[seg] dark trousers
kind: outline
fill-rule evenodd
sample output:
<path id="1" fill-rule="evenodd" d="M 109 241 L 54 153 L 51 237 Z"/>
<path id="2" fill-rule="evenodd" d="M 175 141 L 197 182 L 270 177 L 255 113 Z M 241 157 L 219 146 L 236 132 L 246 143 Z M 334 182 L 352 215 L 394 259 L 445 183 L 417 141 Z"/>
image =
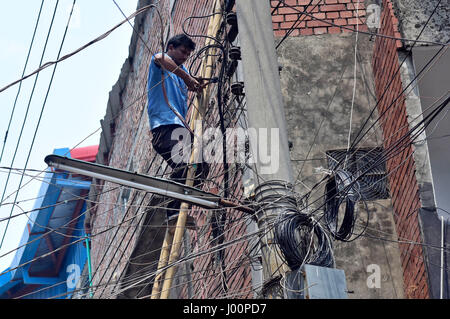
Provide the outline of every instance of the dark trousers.
<path id="1" fill-rule="evenodd" d="M 185 184 L 186 180 L 188 164 L 190 158 L 193 141 L 193 137 L 192 133 L 182 126 L 173 124 L 174 125 L 162 125 L 152 130 L 153 137 L 152 142 L 153 147 L 158 154 L 160 154 L 172 169 L 172 172 L 169 178 L 174 181 Z M 177 200 L 171 200 L 167 207 L 167 217 L 178 214 L 181 202 Z M 195 176 L 204 179 L 206 178 L 209 170 L 209 166 L 203 163 L 197 165 Z M 196 178 L 193 186 L 197 186 L 200 180 Z M 177 135 L 172 135 L 177 132 Z M 188 140 L 190 136 L 190 142 Z"/>
<path id="2" fill-rule="evenodd" d="M 177 158 L 175 153 L 176 147 L 186 152 L 190 149 L 185 147 L 189 146 L 187 141 L 179 140 L 183 137 L 177 136 L 178 139 L 172 139 L 172 135 L 175 130 L 182 132 L 182 136 L 191 136 L 190 146 L 192 146 L 193 138 L 192 134 L 185 128 L 179 125 L 171 124 L 173 125 L 163 125 L 152 130 L 153 139 L 152 140 L 152 144 L 157 153 L 160 154 L 172 169 L 170 179 L 182 183 L 186 182 L 185 181 L 187 170 L 187 161 L 180 161 L 180 158 Z M 178 152 L 179 157 L 183 155 Z"/>

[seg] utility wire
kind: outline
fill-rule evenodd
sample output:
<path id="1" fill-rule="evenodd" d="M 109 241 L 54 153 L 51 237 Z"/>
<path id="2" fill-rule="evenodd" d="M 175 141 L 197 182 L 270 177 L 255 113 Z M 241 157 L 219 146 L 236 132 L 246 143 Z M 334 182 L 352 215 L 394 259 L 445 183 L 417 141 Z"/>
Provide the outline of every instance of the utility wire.
<path id="1" fill-rule="evenodd" d="M 144 12 L 150 8 L 155 6 L 153 5 L 149 5 L 144 7 L 143 7 L 132 14 L 126 19 L 121 22 L 103 34 L 91 41 L 74 51 L 66 55 L 55 61 L 51 61 L 44 64 L 34 71 L 23 77 L 11 83 L 0 89 L 0 93 L 4 91 L 14 85 L 40 72 L 46 68 L 50 66 L 63 61 L 77 54 L 92 45 L 102 40 L 108 36 L 114 31 L 127 21 Z"/>
<path id="2" fill-rule="evenodd" d="M 303 16 L 303 12 L 298 13 L 298 17 L 295 23 L 293 23 L 289 30 L 285 33 L 284 37 L 279 41 L 275 48 L 276 49 L 278 49 L 281 45 L 290 35 L 297 27 L 302 21 L 304 21 L 305 16 Z M 321 4 L 323 0 L 319 0 L 315 5 L 310 11 L 311 12 L 320 4 Z M 314 0 L 312 0 L 306 5 L 304 10 L 307 11 L 309 6 L 313 3 Z M 279 5 L 283 2 L 281 1 L 277 4 Z M 304 18 L 301 20 L 302 16 Z M 275 11 L 275 10 L 276 9 L 272 10 Z"/>
<path id="3" fill-rule="evenodd" d="M 442 43 L 433 41 L 419 40 L 414 40 L 400 37 L 390 36 L 382 34 L 359 30 L 358 33 L 363 34 L 369 35 L 375 37 L 384 38 L 394 40 L 398 40 L 406 42 L 414 42 L 426 44 L 431 45 L 445 46 L 449 46 L 449 43 Z M 292 5 L 288 5 L 284 3 L 286 7 L 288 7 L 298 12 L 310 17 L 314 20 L 321 21 L 331 26 L 337 27 L 341 29 L 348 30 L 351 32 L 356 32 L 354 28 L 342 26 L 343 25 L 338 25 L 329 21 L 330 20 L 315 17 L 313 14 L 301 10 Z M 284 1 L 285 0 L 279 0 Z"/>
<path id="4" fill-rule="evenodd" d="M 126 287 L 128 289 L 132 287 Z M 135 284 L 135 286 L 136 286 L 136 285 Z"/>
<path id="5" fill-rule="evenodd" d="M 24 167 L 26 170 L 31 155 L 34 144 L 40 124 L 46 104 L 53 81 L 55 75 L 57 64 L 55 64 L 52 73 L 48 86 L 44 100 L 36 127 L 32 140 Z M 66 25 L 62 40 L 59 49 L 57 56 L 57 60 L 59 59 L 66 37 L 68 29 L 73 12 L 77 0 L 73 0 L 71 9 Z M 14 201 L 15 203 L 18 197 L 25 173 L 23 172 L 20 179 L 18 189 L 15 195 Z M 0 249 L 4 239 L 8 228 L 9 222 L 9 218 L 3 235 L 2 241 L 0 244 Z M 11 217 L 15 206 L 11 206 L 10 217 Z M 58 0 L 56 4 L 55 11 L 56 14 L 56 10 L 59 0 Z M 53 24 L 53 18 L 52 21 Z"/>
<path id="6" fill-rule="evenodd" d="M 18 139 L 13 157 L 10 166 L 13 167 L 14 163 L 20 143 L 23 132 L 26 122 L 28 115 L 29 110 L 34 93 L 35 88 L 40 74 L 37 74 L 35 79 L 28 103 L 27 109 L 24 117 L 20 133 Z M 54 10 L 52 18 L 47 35 L 45 43 L 41 57 L 39 65 L 41 66 L 45 53 L 50 35 L 53 25 L 54 20 L 58 6 L 60 0 L 57 0 Z M 5 195 L 10 176 L 10 172 L 9 171 L 0 202 L 3 202 L 4 196 Z M 9 224 L 9 219 L 3 233 L 2 239 L 0 243 L 0 248 L 2 247 L 3 243 Z M 11 209 L 10 216 L 13 214 Z M 17 195 L 16 198 L 17 200 Z"/>
<path id="7" fill-rule="evenodd" d="M 23 77 L 25 74 L 31 52 L 33 45 L 36 33 L 39 23 L 43 6 L 44 2 L 44 0 L 42 0 L 39 11 L 36 21 L 31 42 L 29 46 L 28 52 L 23 70 L 21 77 Z M 22 81 L 19 85 L 19 86 L 11 113 L 7 129 L 5 133 L 5 135 L 1 153 L 0 158 L 0 162 L 2 160 L 6 143 L 7 141 L 8 135 L 12 121 L 14 115 L 17 102 L 21 89 L 22 85 Z"/>
<path id="8" fill-rule="evenodd" d="M 383 99 L 389 88 L 394 81 L 397 75 L 400 71 L 403 65 L 409 56 L 411 56 L 413 48 L 419 41 L 419 39 L 433 16 L 437 10 L 442 0 L 439 1 L 423 26 L 416 39 L 411 46 L 399 66 L 394 73 L 391 78 L 389 82 L 381 95 L 378 99 L 378 101 L 374 107 L 373 107 L 369 116 L 362 125 L 352 143 L 352 148 L 361 140 L 360 135 L 364 129 L 375 110 L 379 104 Z M 425 68 L 425 67 L 414 77 L 417 78 L 420 74 Z M 428 65 L 437 55 L 437 54 L 426 64 Z M 367 130 L 365 134 L 372 128 L 374 124 Z M 444 46 L 442 46 L 439 51 L 443 50 Z M 403 93 L 407 88 L 401 92 Z M 379 119 L 382 117 L 380 116 L 377 118 Z M 411 80 L 410 84 L 413 82 Z M 389 105 L 388 109 L 391 107 Z"/>

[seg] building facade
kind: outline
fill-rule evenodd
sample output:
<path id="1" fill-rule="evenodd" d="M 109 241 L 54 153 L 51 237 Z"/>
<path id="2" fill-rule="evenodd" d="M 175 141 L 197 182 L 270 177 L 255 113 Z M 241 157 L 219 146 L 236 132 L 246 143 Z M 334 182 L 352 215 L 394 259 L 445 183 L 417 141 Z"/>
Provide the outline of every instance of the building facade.
<path id="1" fill-rule="evenodd" d="M 10 267 L 0 273 L 0 299 L 46 299 L 50 298 L 65 299 L 72 298 L 79 293 L 78 287 L 85 288 L 89 286 L 88 274 L 83 274 L 83 269 L 88 267 L 89 242 L 88 235 L 84 228 L 84 222 L 87 204 L 86 199 L 91 183 L 90 179 L 83 176 L 48 169 L 45 175 L 32 211 L 31 211 L 18 248 Z M 72 149 L 64 148 L 54 150 L 54 154 L 94 163 L 97 154 L 98 146 L 90 146 Z"/>
<path id="2" fill-rule="evenodd" d="M 422 82 L 411 83 L 418 73 L 417 65 L 427 65 L 431 54 L 440 50 L 448 37 L 442 5 L 437 5 L 438 13 L 426 10 L 432 22 L 412 16 L 411 6 L 419 5 L 417 1 L 373 1 L 343 0 L 286 0 L 270 1 L 274 34 L 278 58 L 285 116 L 287 120 L 291 161 L 296 177 L 295 189 L 305 212 L 323 221 L 325 213 L 322 205 L 328 200 L 322 180 L 338 169 L 336 164 L 345 160 L 345 171 L 354 175 L 366 172 L 359 183 L 361 196 L 354 209 L 354 222 L 348 240 L 332 240 L 336 267 L 345 271 L 349 298 L 438 298 L 441 292 L 447 298 L 448 282 L 440 282 L 441 268 L 447 272 L 442 253 L 439 207 L 445 211 L 445 172 L 439 164 L 446 158 L 442 148 L 445 138 L 432 145 L 427 140 L 427 133 L 445 136 L 445 132 L 434 128 L 441 127 L 442 116 L 417 124 L 417 115 L 423 114 L 422 119 L 446 98 L 443 85 L 436 93 L 420 87 Z M 202 119 L 203 156 L 213 158 L 208 178 L 201 189 L 242 204 L 253 200 L 255 181 L 258 176 L 248 164 L 249 148 L 238 136 L 249 129 L 246 116 L 244 79 L 239 55 L 233 55 L 239 45 L 239 22 L 233 14 L 233 1 L 159 1 L 158 9 L 150 8 L 135 18 L 129 57 L 124 63 L 120 77 L 110 93 L 97 158 L 98 163 L 142 174 L 167 178 L 171 170 L 152 148 L 146 108 L 148 67 L 152 54 L 162 51 L 160 40 L 185 31 L 197 44 L 197 53 L 186 63 L 192 74 L 199 75 L 207 66 L 220 82 L 209 86 L 204 104 L 191 94 L 188 119 L 193 123 L 199 113 Z M 94 298 L 150 298 L 165 233 L 164 216 L 167 199 L 96 179 L 90 190 L 90 208 L 85 225 L 92 230 L 92 253 Z M 173 298 L 256 298 L 265 296 L 265 289 L 274 282 L 263 281 L 261 271 L 262 260 L 254 216 L 229 208 L 210 210 L 193 207 L 189 213 L 197 220 L 197 231 L 186 230 L 171 293 Z M 206 38 L 216 15 L 222 15 L 213 38 Z M 410 26 L 426 28 L 426 39 L 418 38 L 419 33 Z M 151 5 L 153 1 L 138 1 L 138 9 Z M 232 143 L 222 143 L 226 134 L 236 137 Z M 442 50 L 434 66 L 447 59 Z M 423 71 L 435 79 L 446 75 Z M 275 282 L 282 283 L 283 278 L 274 278 Z"/>

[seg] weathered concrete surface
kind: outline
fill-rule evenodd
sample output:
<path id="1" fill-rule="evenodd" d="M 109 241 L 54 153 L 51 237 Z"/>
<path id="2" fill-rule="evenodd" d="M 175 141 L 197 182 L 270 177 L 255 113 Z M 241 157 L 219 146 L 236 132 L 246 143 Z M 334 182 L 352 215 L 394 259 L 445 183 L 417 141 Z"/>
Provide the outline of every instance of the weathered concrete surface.
<path id="1" fill-rule="evenodd" d="M 282 67 L 281 76 L 282 89 L 290 139 L 293 144 L 291 151 L 291 160 L 297 165 L 296 176 L 307 186 L 311 187 L 321 178 L 315 174 L 314 168 L 327 166 L 325 151 L 330 150 L 347 148 L 350 125 L 350 112 L 352 103 L 354 62 L 354 42 L 355 38 L 353 34 L 342 34 L 295 38 L 288 38 L 279 50 L 279 62 Z M 358 41 L 357 78 L 351 130 L 351 140 L 353 140 L 375 104 L 371 75 L 370 56 L 372 44 L 367 37 L 360 36 Z M 382 145 L 381 132 L 377 129 L 371 129 L 358 146 L 363 147 Z M 366 128 L 366 130 L 377 116 L 376 110 Z M 299 191 L 304 192 L 305 188 L 299 187 Z"/>
<path id="2" fill-rule="evenodd" d="M 441 209 L 448 201 L 448 188 L 442 183 L 436 183 L 436 179 L 448 183 L 448 170 L 434 167 L 435 171 L 431 170 L 436 162 L 444 166 L 448 163 L 448 141 L 441 139 L 432 140 L 432 136 L 445 136 L 448 131 L 448 119 L 444 116 L 436 123 L 432 123 L 428 129 L 422 132 L 413 145 L 413 155 L 416 167 L 415 174 L 419 187 L 419 193 L 421 204 L 419 212 L 419 219 L 421 230 L 421 237 L 424 244 L 423 247 L 430 297 L 436 299 L 440 297 L 441 263 L 441 224 L 440 215 L 447 219 L 448 214 Z M 428 108 L 435 101 L 428 96 L 438 97 L 443 95 L 446 81 L 441 82 L 432 77 L 433 73 L 432 69 L 419 82 L 415 82 L 405 93 L 405 103 L 408 116 L 409 127 L 411 128 L 423 119 L 423 112 L 428 113 Z M 400 61 L 406 60 L 401 69 L 402 82 L 405 89 L 422 66 L 413 63 L 411 56 L 406 57 L 403 53 L 398 56 Z M 449 272 L 446 266 L 448 262 L 448 254 L 444 255 L 444 285 L 443 298 L 449 298 L 450 281 Z M 449 225 L 447 221 L 444 229 L 445 243 L 450 242 Z M 430 94 L 428 90 L 423 90 L 422 95 L 418 93 L 425 83 L 437 91 Z M 434 67 L 441 70 L 445 70 L 446 65 L 441 64 Z M 434 157 L 434 162 L 429 158 Z M 435 143 L 430 145 L 430 141 Z"/>
<path id="3" fill-rule="evenodd" d="M 437 4 L 439 3 L 439 0 L 430 0 L 426 1 L 420 0 L 392 0 L 396 16 L 399 20 L 400 32 L 404 38 L 415 40 L 427 22 Z M 448 0 L 442 0 L 439 6 L 424 29 L 422 34 L 419 39 L 420 40 L 437 42 L 442 43 L 447 43 L 450 39 L 450 13 Z M 424 45 L 417 42 L 416 46 Z M 409 45 L 413 45 L 410 41 Z"/>
<path id="4" fill-rule="evenodd" d="M 297 192 L 304 194 L 325 176 L 316 169 L 328 167 L 325 154 L 326 150 L 347 149 L 350 124 L 350 115 L 353 93 L 353 75 L 355 63 L 354 52 L 355 34 L 341 34 L 304 37 L 289 37 L 278 51 L 281 70 L 281 83 L 288 128 L 289 139 L 292 143 L 291 158 L 297 183 Z M 346 275 L 350 298 L 403 298 L 403 280 L 394 221 L 390 200 L 377 200 L 369 203 L 370 220 L 368 228 L 363 236 L 350 243 L 334 242 L 334 248 L 337 268 L 345 270 Z M 351 130 L 352 141 L 375 105 L 370 61 L 373 44 L 367 37 L 360 35 L 358 41 L 357 76 Z M 371 147 L 383 145 L 379 124 L 370 130 L 364 139 L 359 143 L 359 147 Z M 368 272 L 368 265 L 378 264 L 380 271 L 381 288 L 368 288 L 367 281 L 372 272 Z M 313 190 L 309 203 L 311 208 L 318 207 L 322 202 L 323 186 Z M 376 110 L 366 128 L 378 117 Z M 367 218 L 365 214 L 361 212 L 361 219 Z M 354 231 L 358 232 L 362 228 L 356 227 Z"/>

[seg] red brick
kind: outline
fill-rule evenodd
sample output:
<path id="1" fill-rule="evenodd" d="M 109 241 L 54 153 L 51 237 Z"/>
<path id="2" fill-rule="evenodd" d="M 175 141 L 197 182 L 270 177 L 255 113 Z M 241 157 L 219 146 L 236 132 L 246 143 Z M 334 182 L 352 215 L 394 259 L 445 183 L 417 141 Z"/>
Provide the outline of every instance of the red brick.
<path id="1" fill-rule="evenodd" d="M 293 8 L 287 7 L 280 7 L 278 10 L 278 14 L 286 15 L 287 14 L 298 14 L 298 11 L 294 10 Z"/>
<path id="2" fill-rule="evenodd" d="M 341 11 L 346 9 L 345 5 L 343 4 L 337 4 L 333 5 L 321 5 L 320 7 L 320 11 L 324 12 L 333 11 Z"/>
<path id="3" fill-rule="evenodd" d="M 325 27 L 320 27 L 318 28 L 314 28 L 314 34 L 323 34 L 327 33 L 327 28 Z"/>
<path id="4" fill-rule="evenodd" d="M 331 25 L 327 23 L 322 21 L 312 20 L 314 21 L 309 21 L 308 20 L 307 25 L 308 29 L 310 27 L 327 27 Z"/>
<path id="5" fill-rule="evenodd" d="M 284 3 L 288 6 L 296 6 L 298 4 L 297 1 L 298 0 L 284 0 Z"/>
<path id="6" fill-rule="evenodd" d="M 362 1 L 358 3 L 348 3 L 346 8 L 350 10 L 356 10 L 357 8 L 360 9 L 365 9 L 363 1 Z"/>
<path id="7" fill-rule="evenodd" d="M 354 13 L 354 17 L 364 17 L 366 14 L 366 10 L 358 10 L 358 12 L 356 11 L 352 12 Z"/>
<path id="8" fill-rule="evenodd" d="M 361 25 L 365 24 L 365 19 L 363 18 L 350 18 L 347 20 L 348 24 L 353 25 Z"/>
<path id="9" fill-rule="evenodd" d="M 326 14 L 326 18 L 330 18 L 332 19 L 339 18 L 339 12 L 327 12 Z"/>
<path id="10" fill-rule="evenodd" d="M 337 27 L 329 27 L 328 29 L 328 33 L 331 34 L 336 34 L 341 33 L 341 28 Z"/>
<path id="11" fill-rule="evenodd" d="M 312 35 L 313 33 L 313 29 L 309 28 L 305 29 L 301 29 L 300 31 L 300 35 Z"/>
<path id="12" fill-rule="evenodd" d="M 290 15 L 285 15 L 284 18 L 285 21 L 288 22 L 293 21 L 297 21 L 299 17 L 299 15 L 297 14 L 288 14 Z"/>
<path id="13" fill-rule="evenodd" d="M 347 25 L 347 20 L 345 19 L 335 19 L 333 22 L 334 24 L 339 25 Z"/>
<path id="14" fill-rule="evenodd" d="M 348 18 L 353 17 L 353 13 L 350 11 L 342 11 L 340 12 L 339 13 L 341 18 Z"/>
<path id="15" fill-rule="evenodd" d="M 297 22 L 293 21 L 291 22 L 285 22 L 280 24 L 280 28 L 283 29 L 290 29 L 294 27 L 296 23 Z"/>
<path id="16" fill-rule="evenodd" d="M 364 32 L 368 32 L 369 30 L 368 31 L 368 27 L 365 23 L 364 25 L 360 25 L 359 27 L 359 31 Z"/>
<path id="17" fill-rule="evenodd" d="M 291 31 L 290 32 L 289 36 L 293 37 L 301 35 L 300 34 L 300 29 L 295 29 Z M 301 22 L 299 27 L 303 27 L 305 26 L 305 22 Z M 234 191 L 238 193 L 241 191 L 238 189 L 237 189 Z"/>
<path id="18" fill-rule="evenodd" d="M 312 16 L 317 19 L 324 19 L 326 18 L 326 14 L 323 12 L 319 12 L 321 13 L 313 13 Z"/>
<path id="19" fill-rule="evenodd" d="M 275 8 L 279 3 L 279 1 L 277 0 L 273 1 L 270 2 L 272 8 Z"/>
<path id="20" fill-rule="evenodd" d="M 289 17 L 288 16 L 278 15 L 273 15 L 272 18 L 272 22 L 276 22 L 274 23 L 280 22 L 284 22 L 285 17 Z"/>
<path id="21" fill-rule="evenodd" d="M 310 13 L 319 12 L 319 8 L 318 6 L 314 6 L 310 5 L 312 6 L 304 7 L 304 11 L 307 13 Z"/>
<path id="22" fill-rule="evenodd" d="M 285 35 L 286 34 L 286 30 L 275 30 L 274 33 L 275 36 L 277 36 L 281 37 Z"/>

